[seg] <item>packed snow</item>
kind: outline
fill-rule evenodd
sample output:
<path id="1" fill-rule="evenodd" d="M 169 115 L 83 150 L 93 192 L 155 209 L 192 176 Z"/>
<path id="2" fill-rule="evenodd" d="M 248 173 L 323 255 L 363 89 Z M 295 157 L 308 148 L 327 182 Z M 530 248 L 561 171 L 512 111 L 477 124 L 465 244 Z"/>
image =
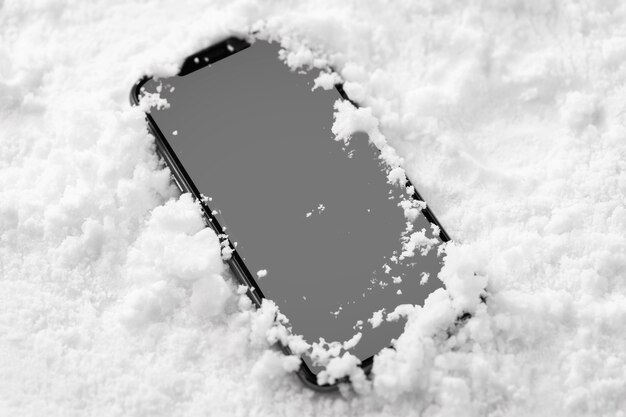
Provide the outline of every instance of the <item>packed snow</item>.
<path id="1" fill-rule="evenodd" d="M 0 415 L 188 416 L 192 415 L 457 416 L 560 415 L 623 416 L 626 410 L 626 3 L 612 0 L 552 1 L 487 0 L 462 3 L 448 0 L 286 2 L 282 1 L 123 1 L 0 0 Z M 389 180 L 401 183 L 408 176 L 454 240 L 445 250 L 445 265 L 437 278 L 446 283 L 421 306 L 402 305 L 374 321 L 408 319 L 404 333 L 375 359 L 372 378 L 367 380 L 350 354 L 331 358 L 321 380 L 332 382 L 348 374 L 355 384 L 331 395 L 307 390 L 293 373 L 299 363 L 270 345 L 286 336 L 275 324 L 276 307 L 270 302 L 255 310 L 222 261 L 229 256 L 213 233 L 204 227 L 197 206 L 188 195 L 181 195 L 157 157 L 142 114 L 150 105 L 165 106 L 156 96 L 144 108 L 128 105 L 129 88 L 144 74 L 175 75 L 184 57 L 225 37 L 252 33 L 281 42 L 288 66 L 323 69 L 314 87 L 327 88 L 340 79 L 348 95 L 363 107 L 338 102 L 333 130 L 339 140 L 348 140 L 356 130 L 366 131 L 390 166 Z M 417 230 L 405 242 L 409 253 L 429 244 Z M 288 344 L 295 353 L 306 349 L 305 342 L 293 337 Z M 357 330 L 345 343 L 358 343 Z"/>

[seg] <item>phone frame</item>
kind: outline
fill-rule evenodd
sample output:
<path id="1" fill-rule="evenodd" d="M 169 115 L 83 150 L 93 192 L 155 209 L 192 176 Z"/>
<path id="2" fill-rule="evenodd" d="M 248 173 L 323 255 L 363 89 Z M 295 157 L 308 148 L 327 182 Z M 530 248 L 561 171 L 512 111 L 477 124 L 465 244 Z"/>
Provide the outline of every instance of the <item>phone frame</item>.
<path id="1" fill-rule="evenodd" d="M 145 113 L 149 132 L 155 137 L 156 151 L 170 170 L 175 183 L 182 193 L 191 193 L 200 206 L 205 225 L 210 228 L 217 234 L 222 245 L 228 245 L 232 251 L 232 255 L 227 262 L 233 273 L 240 283 L 248 287 L 246 293 L 257 308 L 261 306 L 262 301 L 265 297 L 253 274 L 248 269 L 219 222 L 186 171 L 162 132 L 157 125 L 150 113 Z M 177 75 L 183 76 L 205 67 L 251 46 L 247 41 L 236 37 L 230 37 L 187 57 Z M 349 382 L 347 377 L 332 384 L 318 385 L 316 376 L 302 359 L 298 372 L 298 376 L 307 387 L 323 392 L 336 391 L 340 383 Z M 439 239 L 444 243 L 450 240 L 449 236 L 427 205 L 422 211 L 427 220 L 439 227 Z M 133 85 L 130 94 L 131 105 L 139 105 L 141 89 L 152 76 L 144 76 Z M 361 361 L 360 366 L 368 376 L 372 368 L 374 356 Z M 340 83 L 334 86 L 343 100 L 347 100 L 356 107 L 361 107 L 348 97 Z M 413 187 L 413 193 L 412 198 L 419 201 L 425 201 L 407 177 L 405 187 Z M 279 343 L 282 351 L 288 355 L 292 354 L 288 346 Z"/>

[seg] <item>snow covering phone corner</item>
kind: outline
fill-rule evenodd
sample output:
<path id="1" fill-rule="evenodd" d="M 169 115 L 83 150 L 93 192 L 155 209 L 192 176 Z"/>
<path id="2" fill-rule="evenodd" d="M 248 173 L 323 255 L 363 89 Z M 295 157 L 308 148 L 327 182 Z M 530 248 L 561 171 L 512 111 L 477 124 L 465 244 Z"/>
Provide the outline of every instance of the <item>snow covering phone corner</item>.
<path id="1" fill-rule="evenodd" d="M 247 293 L 257 307 L 269 308 L 276 318 L 274 338 L 286 354 L 300 357 L 293 368 L 307 385 L 318 390 L 334 390 L 340 382 L 362 380 L 372 367 L 374 354 L 392 345 L 403 329 L 402 312 L 409 305 L 419 305 L 442 284 L 436 276 L 441 268 L 441 247 L 449 238 L 407 178 L 401 166 L 402 161 L 379 133 L 368 128 L 373 116 L 365 109 L 357 109 L 338 83 L 342 80 L 321 58 L 306 71 L 295 71 L 276 58 L 288 59 L 278 45 L 251 39 L 252 44 L 233 37 L 187 58 L 178 76 L 162 79 L 146 78 L 137 83 L 132 93 L 133 103 L 145 105 L 149 126 L 156 139 L 158 153 L 168 165 L 181 192 L 190 193 L 200 202 L 207 224 L 222 240 L 222 256 L 241 283 L 241 292 Z M 318 77 L 311 74 L 313 67 L 320 70 Z"/>

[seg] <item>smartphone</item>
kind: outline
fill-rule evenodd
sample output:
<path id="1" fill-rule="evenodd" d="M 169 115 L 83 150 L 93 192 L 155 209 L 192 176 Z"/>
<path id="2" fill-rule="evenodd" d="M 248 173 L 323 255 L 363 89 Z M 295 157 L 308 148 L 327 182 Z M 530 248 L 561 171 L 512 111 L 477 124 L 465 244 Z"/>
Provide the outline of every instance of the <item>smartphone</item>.
<path id="1" fill-rule="evenodd" d="M 161 79 L 146 77 L 134 85 L 130 100 L 137 105 L 144 94 L 158 93 L 169 102 L 169 108 L 153 109 L 146 115 L 149 128 L 155 137 L 157 151 L 169 168 L 181 192 L 191 193 L 200 202 L 206 223 L 222 238 L 223 252 L 236 278 L 248 288 L 248 295 L 258 307 L 265 298 L 271 299 L 289 320 L 292 332 L 301 335 L 309 342 L 359 340 L 345 349 L 362 361 L 361 366 L 368 374 L 375 355 L 403 332 L 404 323 L 380 320 L 400 304 L 422 304 L 429 294 L 442 285 L 437 276 L 441 266 L 441 257 L 436 248 L 424 254 L 406 255 L 402 242 L 408 239 L 407 230 L 424 230 L 439 243 L 447 242 L 448 236 L 428 207 L 423 208 L 414 220 L 408 221 L 400 204 L 403 199 L 423 200 L 408 181 L 405 187 L 391 186 L 387 180 L 387 168 L 365 134 L 357 134 L 347 143 L 334 140 L 332 132 L 334 102 L 348 99 L 340 85 L 330 90 L 312 89 L 317 73 L 291 71 L 279 58 L 279 45 L 257 40 L 251 44 L 241 39 L 230 38 L 188 57 L 177 76 Z M 318 384 L 317 375 L 322 369 L 305 353 L 298 374 L 308 386 L 320 390 L 333 390 L 338 384 Z"/>

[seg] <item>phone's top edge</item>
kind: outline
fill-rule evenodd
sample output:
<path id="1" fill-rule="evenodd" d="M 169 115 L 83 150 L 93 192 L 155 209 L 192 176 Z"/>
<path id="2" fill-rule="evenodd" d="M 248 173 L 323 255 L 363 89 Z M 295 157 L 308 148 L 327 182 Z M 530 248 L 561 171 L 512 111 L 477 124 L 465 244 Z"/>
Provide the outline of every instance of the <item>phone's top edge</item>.
<path id="1" fill-rule="evenodd" d="M 212 45 L 186 58 L 177 76 L 184 76 L 203 68 L 209 65 L 249 47 L 250 43 L 243 39 L 235 37 L 230 37 L 222 41 Z"/>

